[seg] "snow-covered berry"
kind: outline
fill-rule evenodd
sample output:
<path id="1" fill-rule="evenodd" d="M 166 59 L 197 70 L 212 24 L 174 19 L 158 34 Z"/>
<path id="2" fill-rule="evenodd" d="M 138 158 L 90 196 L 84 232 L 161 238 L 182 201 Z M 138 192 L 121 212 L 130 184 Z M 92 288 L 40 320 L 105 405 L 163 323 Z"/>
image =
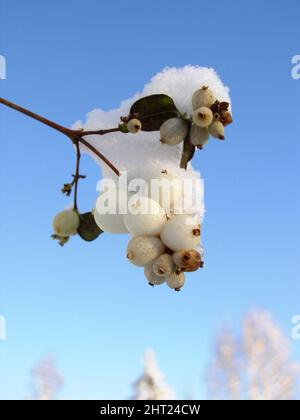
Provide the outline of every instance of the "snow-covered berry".
<path id="1" fill-rule="evenodd" d="M 192 105 L 194 110 L 200 107 L 206 107 L 210 108 L 213 104 L 215 102 L 215 98 L 213 93 L 207 86 L 203 86 L 202 88 L 195 91 L 192 97 Z"/>
<path id="2" fill-rule="evenodd" d="M 163 243 L 170 249 L 174 251 L 180 251 L 188 249 L 193 249 L 199 244 L 200 240 L 200 225 L 196 217 L 191 216 L 183 214 L 179 214 L 171 217 L 164 226 L 161 232 L 160 236 Z"/>
<path id="3" fill-rule="evenodd" d="M 148 188 L 149 196 L 153 199 L 158 202 L 168 215 L 172 213 L 177 202 L 182 198 L 183 192 L 183 184 L 182 180 L 178 178 L 171 173 L 166 170 L 162 170 L 158 177 L 153 179 L 148 182 Z"/>
<path id="4" fill-rule="evenodd" d="M 201 148 L 208 142 L 209 135 L 208 128 L 206 127 L 200 127 L 194 124 L 193 124 L 190 130 L 190 140 L 193 145 L 198 147 Z"/>
<path id="5" fill-rule="evenodd" d="M 156 275 L 153 269 L 153 264 L 151 263 L 144 267 L 144 274 L 150 285 L 154 286 L 155 285 L 160 285 L 166 282 L 166 278 L 162 276 L 158 276 L 157 273 Z"/>
<path id="6" fill-rule="evenodd" d="M 172 257 L 174 262 L 176 266 L 180 267 L 183 271 L 190 272 L 198 270 L 201 267 L 203 267 L 203 263 L 199 252 L 195 250 L 189 250 L 187 251 L 180 251 L 173 253 Z"/>
<path id="7" fill-rule="evenodd" d="M 141 121 L 135 118 L 131 119 L 130 119 L 127 124 L 127 128 L 130 133 L 134 134 L 138 133 L 141 129 L 142 127 L 142 125 Z"/>
<path id="8" fill-rule="evenodd" d="M 199 107 L 201 108 L 197 108 L 193 113 L 193 122 L 198 126 L 204 128 L 202 127 L 207 127 L 212 123 L 213 119 L 213 114 L 211 110 L 207 107 Z"/>
<path id="9" fill-rule="evenodd" d="M 126 213 L 127 205 L 128 195 L 127 191 L 114 189 L 112 187 L 111 192 L 111 196 L 106 193 L 101 193 L 96 202 L 96 205 L 93 213 L 95 221 L 102 231 L 114 234 L 119 234 L 128 233 L 128 229 L 126 227 L 124 223 L 124 213 Z M 106 200 L 112 199 L 111 208 L 107 205 Z"/>
<path id="10" fill-rule="evenodd" d="M 127 252 L 126 254 L 129 261 L 135 265 L 140 266 L 145 266 L 150 263 L 154 261 L 157 257 L 163 253 L 165 248 L 163 244 L 159 238 L 155 237 L 138 236 L 133 238 L 129 241 L 127 247 Z"/>
<path id="11" fill-rule="evenodd" d="M 175 290 L 176 291 L 180 291 L 183 286 L 184 286 L 185 282 L 185 276 L 183 272 L 173 272 L 171 275 L 166 278 L 167 284 L 170 288 Z"/>
<path id="12" fill-rule="evenodd" d="M 57 235 L 61 237 L 67 237 L 76 234 L 77 230 L 79 226 L 80 222 L 79 216 L 77 212 L 73 210 L 64 210 L 56 215 L 53 221 L 53 229 L 56 235 Z"/>
<path id="13" fill-rule="evenodd" d="M 183 119 L 179 118 L 172 118 L 167 120 L 161 125 L 160 130 L 160 140 L 163 144 L 174 145 L 175 145 L 179 143 L 184 140 L 187 135 L 188 131 L 188 127 L 186 122 Z"/>
<path id="14" fill-rule="evenodd" d="M 210 125 L 208 129 L 211 136 L 221 140 L 223 140 L 225 139 L 224 130 L 224 126 L 221 121 L 217 120 L 215 121 L 213 121 L 211 125 Z"/>
<path id="15" fill-rule="evenodd" d="M 166 253 L 164 253 L 154 260 L 153 265 L 153 269 L 154 273 L 158 276 L 165 276 L 170 275 L 173 271 L 174 263 L 171 255 Z"/>
<path id="16" fill-rule="evenodd" d="M 159 235 L 161 231 L 167 220 L 166 214 L 163 208 L 155 201 L 148 197 L 140 197 L 132 203 L 129 203 L 128 208 L 128 213 L 124 217 L 124 221 L 125 225 L 132 236 L 155 236 Z"/>

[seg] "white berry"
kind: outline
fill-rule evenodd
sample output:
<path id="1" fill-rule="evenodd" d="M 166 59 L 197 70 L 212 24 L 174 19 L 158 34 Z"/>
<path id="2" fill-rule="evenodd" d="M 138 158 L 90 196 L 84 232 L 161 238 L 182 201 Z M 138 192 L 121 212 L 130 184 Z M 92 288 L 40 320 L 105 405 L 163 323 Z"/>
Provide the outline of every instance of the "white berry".
<path id="1" fill-rule="evenodd" d="M 175 272 L 166 278 L 167 284 L 171 289 L 175 289 L 176 291 L 180 291 L 180 289 L 184 286 L 185 282 L 185 276 L 183 272 Z"/>
<path id="2" fill-rule="evenodd" d="M 127 251 L 126 255 L 130 262 L 138 266 L 145 266 L 150 263 L 154 261 L 157 257 L 163 253 L 165 248 L 163 244 L 159 238 L 153 237 L 138 236 L 133 238 L 129 241 L 127 247 Z"/>
<path id="3" fill-rule="evenodd" d="M 169 254 L 163 254 L 154 260 L 153 265 L 153 269 L 154 273 L 158 276 L 162 276 L 163 277 L 169 275 L 173 272 L 174 263 L 171 255 Z"/>
<path id="4" fill-rule="evenodd" d="M 179 251 L 188 249 L 192 249 L 198 245 L 200 241 L 200 227 L 199 223 L 195 217 L 189 215 L 181 214 L 172 216 L 167 222 L 162 230 L 160 237 L 163 243 L 170 249 L 174 251 Z"/>
<path id="5" fill-rule="evenodd" d="M 193 124 L 190 130 L 190 140 L 193 145 L 201 148 L 206 144 L 207 144 L 209 136 L 209 132 L 207 127 L 200 127 L 194 124 Z"/>
<path id="6" fill-rule="evenodd" d="M 200 107 L 206 107 L 210 108 L 213 104 L 215 102 L 215 98 L 213 93 L 207 86 L 203 86 L 202 88 L 195 91 L 192 97 L 192 105 L 194 110 Z"/>
<path id="7" fill-rule="evenodd" d="M 141 129 L 142 127 L 142 125 L 141 121 L 135 118 L 131 119 L 130 119 L 127 124 L 127 128 L 130 133 L 134 134 L 138 133 Z"/>
<path id="8" fill-rule="evenodd" d="M 95 221 L 102 231 L 115 234 L 129 233 L 124 223 L 124 214 L 127 210 L 127 205 L 128 195 L 127 191 L 123 190 L 118 190 L 113 188 L 107 192 L 100 194 L 96 202 L 96 205 L 93 213 Z M 108 205 L 107 200 L 111 200 L 111 207 Z"/>
<path id="9" fill-rule="evenodd" d="M 153 264 L 151 263 L 146 266 L 145 265 L 144 272 L 145 276 L 147 279 L 150 285 L 160 285 L 164 283 L 165 283 L 166 279 L 165 277 L 156 275 L 153 269 Z"/>
<path id="10" fill-rule="evenodd" d="M 185 121 L 180 118 L 171 118 L 163 123 L 160 128 L 160 141 L 165 144 L 174 145 L 178 144 L 179 143 L 184 140 L 187 135 L 188 131 L 188 127 Z"/>
<path id="11" fill-rule="evenodd" d="M 207 127 L 212 123 L 213 119 L 213 114 L 211 110 L 207 107 L 199 107 L 201 108 L 197 108 L 193 113 L 193 122 L 198 126 L 204 128 L 202 127 Z"/>
<path id="12" fill-rule="evenodd" d="M 224 132 L 224 127 L 221 121 L 215 120 L 209 127 L 209 132 L 211 136 L 221 140 L 223 140 L 225 139 Z"/>
<path id="13" fill-rule="evenodd" d="M 73 210 L 66 210 L 61 212 L 56 215 L 53 221 L 53 229 L 56 235 L 63 237 L 67 237 L 76 234 L 77 230 L 79 226 L 80 222 L 79 216 L 77 212 Z"/>
<path id="14" fill-rule="evenodd" d="M 155 236 L 159 235 L 161 231 L 167 220 L 166 214 L 163 208 L 155 201 L 150 198 L 146 197 L 139 197 L 137 200 L 129 204 L 128 209 L 128 213 L 124 217 L 124 221 L 125 225 L 132 236 Z"/>
<path id="15" fill-rule="evenodd" d="M 181 179 L 177 178 L 170 173 L 166 170 L 162 170 L 159 177 L 149 181 L 148 186 L 149 196 L 150 194 L 151 198 L 158 202 L 168 215 L 172 213 L 177 202 L 182 198 L 183 192 L 183 183 Z"/>

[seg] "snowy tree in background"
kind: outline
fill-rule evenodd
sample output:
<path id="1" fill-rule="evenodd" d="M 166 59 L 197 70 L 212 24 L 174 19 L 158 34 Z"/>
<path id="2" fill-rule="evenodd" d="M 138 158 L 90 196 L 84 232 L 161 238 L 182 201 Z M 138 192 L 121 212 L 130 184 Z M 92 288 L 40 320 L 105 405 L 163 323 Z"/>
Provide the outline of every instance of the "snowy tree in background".
<path id="1" fill-rule="evenodd" d="M 133 397 L 134 400 L 171 400 L 175 398 L 175 395 L 173 391 L 169 386 L 164 383 L 164 376 L 157 366 L 157 364 L 154 351 L 149 349 L 145 352 L 144 359 L 144 372 L 134 384 L 135 393 Z"/>
<path id="2" fill-rule="evenodd" d="M 291 360 L 288 340 L 267 311 L 257 310 L 249 314 L 243 321 L 242 332 L 240 338 L 228 329 L 221 331 L 217 338 L 215 359 L 209 369 L 208 376 L 209 397 L 213 399 L 248 400 L 289 400 L 298 398 L 299 365 Z"/>
<path id="3" fill-rule="evenodd" d="M 60 389 L 63 383 L 63 378 L 61 374 L 57 371 L 54 360 L 52 356 L 48 356 L 41 360 L 32 370 L 33 388 L 34 388 L 31 400 L 32 399 L 37 400 L 53 400 L 56 396 Z"/>

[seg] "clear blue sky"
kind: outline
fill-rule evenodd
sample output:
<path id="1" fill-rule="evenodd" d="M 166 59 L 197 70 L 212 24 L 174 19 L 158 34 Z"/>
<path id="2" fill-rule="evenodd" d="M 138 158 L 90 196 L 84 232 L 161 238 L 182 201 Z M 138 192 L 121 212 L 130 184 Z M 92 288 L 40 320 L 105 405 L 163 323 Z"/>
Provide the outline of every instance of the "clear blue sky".
<path id="1" fill-rule="evenodd" d="M 131 384 L 141 370 L 140 359 L 146 347 L 153 347 L 157 352 L 159 364 L 179 397 L 204 397 L 205 389 L 201 382 L 207 363 L 211 356 L 216 329 L 225 319 L 237 323 L 252 306 L 270 309 L 286 333 L 290 335 L 292 316 L 300 313 L 299 258 L 299 106 L 300 80 L 291 79 L 292 56 L 300 54 L 299 29 L 300 1 L 292 0 L 238 2 L 234 1 L 116 1 L 76 0 L 72 1 L 0 0 L 0 53 L 7 59 L 7 80 L 0 80 L 1 95 L 68 126 L 97 106 L 109 110 L 142 88 L 151 76 L 166 66 L 201 65 L 214 67 L 231 88 L 235 123 L 229 128 L 226 143 L 211 142 L 203 154 L 196 157 L 195 164 L 205 178 L 207 212 L 203 228 L 206 251 L 205 268 L 199 274 L 191 275 L 183 292 L 176 294 L 163 287 L 152 290 L 145 285 L 142 273 L 123 259 L 127 237 L 105 235 L 90 245 L 75 238 L 63 250 L 50 238 L 52 217 L 69 202 L 60 192 L 61 185 L 69 180 L 73 172 L 74 160 L 72 147 L 61 135 L 11 110 L 1 108 L 0 203 L 0 313 L 7 318 L 7 340 L 0 342 L 0 398 L 22 398 L 29 392 L 29 370 L 44 354 L 53 353 L 66 382 L 61 396 L 68 398 L 128 398 L 131 393 Z M 80 200 L 82 211 L 92 208 L 96 195 L 95 184 L 99 177 L 99 169 L 87 155 L 83 160 L 83 172 L 89 176 L 81 185 Z M 300 341 L 292 343 L 294 357 L 300 360 Z"/>

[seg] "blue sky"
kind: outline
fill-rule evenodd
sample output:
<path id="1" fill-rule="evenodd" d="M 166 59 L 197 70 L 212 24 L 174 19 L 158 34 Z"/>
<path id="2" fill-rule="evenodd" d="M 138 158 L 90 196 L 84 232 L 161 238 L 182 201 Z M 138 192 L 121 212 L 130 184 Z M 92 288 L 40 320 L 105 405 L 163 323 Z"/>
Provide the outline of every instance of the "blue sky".
<path id="1" fill-rule="evenodd" d="M 159 364 L 179 397 L 206 397 L 202 378 L 211 356 L 216 329 L 226 320 L 236 324 L 250 308 L 261 307 L 269 309 L 289 336 L 292 316 L 300 313 L 299 258 L 299 105 L 300 81 L 291 78 L 291 58 L 300 52 L 299 25 L 300 1 L 294 0 L 236 2 L 208 1 L 117 1 L 75 0 L 71 2 L 0 0 L 0 53 L 7 59 L 7 80 L 0 80 L 1 95 L 67 126 L 84 117 L 93 108 L 111 109 L 143 87 L 150 77 L 166 66 L 201 65 L 214 67 L 231 90 L 235 123 L 229 127 L 226 143 L 211 142 L 203 154 L 196 157 L 194 163 L 205 179 L 207 212 L 203 228 L 206 251 L 205 268 L 198 274 L 191 276 L 183 292 L 175 295 L 165 287 L 152 290 L 145 285 L 142 272 L 123 261 L 127 237 L 104 235 L 91 245 L 74 238 L 63 250 L 50 239 L 52 217 L 69 202 L 60 192 L 60 187 L 73 174 L 74 159 L 72 147 L 61 135 L 11 110 L 1 107 L 0 204 L 0 313 L 7 319 L 7 341 L 0 341 L 0 398 L 23 398 L 30 390 L 30 368 L 45 354 L 52 353 L 65 377 L 65 385 L 61 396 L 67 398 L 128 398 L 131 394 L 131 384 L 141 370 L 140 360 L 145 349 L 152 346 L 157 352 Z M 99 168 L 85 155 L 82 170 L 89 177 L 82 182 L 79 196 L 82 210 L 90 210 L 95 200 Z M 294 357 L 300 360 L 300 341 L 291 342 Z"/>

